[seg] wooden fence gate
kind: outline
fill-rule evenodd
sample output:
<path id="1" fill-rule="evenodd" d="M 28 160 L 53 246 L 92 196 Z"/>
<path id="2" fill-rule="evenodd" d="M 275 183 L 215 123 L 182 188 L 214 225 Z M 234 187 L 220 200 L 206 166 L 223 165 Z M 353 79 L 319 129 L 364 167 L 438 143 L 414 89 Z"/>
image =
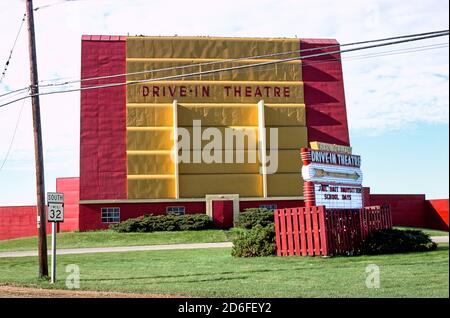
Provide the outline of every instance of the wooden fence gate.
<path id="1" fill-rule="evenodd" d="M 277 252 L 277 256 L 287 256 L 291 255 L 306 256 L 327 256 L 353 253 L 370 232 L 380 229 L 392 228 L 392 223 L 391 214 L 389 206 L 378 206 L 368 207 L 361 209 L 327 209 L 323 206 L 313 206 L 311 207 L 305 207 L 281 209 L 274 210 L 275 221 Z"/>

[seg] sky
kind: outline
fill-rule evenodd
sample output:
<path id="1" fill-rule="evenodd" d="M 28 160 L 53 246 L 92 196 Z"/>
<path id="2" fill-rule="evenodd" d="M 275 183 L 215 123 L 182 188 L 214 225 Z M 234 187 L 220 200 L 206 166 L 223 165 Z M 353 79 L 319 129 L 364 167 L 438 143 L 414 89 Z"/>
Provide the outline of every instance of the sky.
<path id="1" fill-rule="evenodd" d="M 333 0 L 264 0 L 212 1 L 82 0 L 78 1 L 34 0 L 35 18 L 39 80 L 80 77 L 81 34 L 133 35 L 267 37 L 336 38 L 341 44 L 371 39 L 449 29 L 449 3 L 444 0 L 364 0 L 337 1 Z M 369 186 L 372 193 L 411 193 L 426 194 L 427 198 L 449 198 L 449 46 L 429 49 L 431 44 L 448 43 L 448 36 L 435 39 L 366 51 L 344 54 L 342 63 L 350 138 L 354 153 L 361 155 L 365 186 Z M 34 150 L 30 100 L 0 107 L 0 167 L 12 144 L 6 163 L 0 171 L 0 205 L 31 205 L 36 203 L 34 165 Z M 46 191 L 55 191 L 55 178 L 79 176 L 79 92 L 40 97 L 44 151 Z M 25 9 L 24 0 L 0 0 L 0 71 L 2 71 L 18 31 Z M 6 76 L 0 86 L 0 94 L 29 85 L 29 69 L 26 24 L 17 41 Z M 357 58 L 357 56 L 408 48 L 422 49 L 428 50 L 367 58 Z"/>

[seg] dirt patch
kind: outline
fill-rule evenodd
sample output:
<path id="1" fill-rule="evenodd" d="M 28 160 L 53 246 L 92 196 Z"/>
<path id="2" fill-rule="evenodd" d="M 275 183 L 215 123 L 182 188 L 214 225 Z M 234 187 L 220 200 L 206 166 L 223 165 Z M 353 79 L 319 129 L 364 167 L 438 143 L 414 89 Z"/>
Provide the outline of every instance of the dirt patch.
<path id="1" fill-rule="evenodd" d="M 7 285 L 0 285 L 0 298 L 178 298 L 183 297 L 178 295 L 157 294 L 131 293 L 109 292 L 90 291 L 72 290 L 48 289 L 28 287 L 23 287 Z"/>

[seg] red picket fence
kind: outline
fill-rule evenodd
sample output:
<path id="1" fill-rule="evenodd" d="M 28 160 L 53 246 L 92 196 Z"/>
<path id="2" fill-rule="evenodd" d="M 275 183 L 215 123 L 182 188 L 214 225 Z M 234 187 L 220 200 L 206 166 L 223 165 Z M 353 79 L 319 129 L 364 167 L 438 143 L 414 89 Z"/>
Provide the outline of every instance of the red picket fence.
<path id="1" fill-rule="evenodd" d="M 275 210 L 275 219 L 277 254 L 279 256 L 297 255 L 306 256 L 316 256 L 321 255 L 325 256 L 351 253 L 356 250 L 364 238 L 370 233 L 375 230 L 392 227 L 392 220 L 389 206 L 379 206 L 369 207 L 359 210 L 355 209 L 341 210 L 326 209 L 324 206 L 312 206 L 310 207 L 305 207 L 281 209 Z"/>
<path id="2" fill-rule="evenodd" d="M 392 217 L 390 207 L 388 204 L 383 206 L 376 206 L 366 207 L 360 210 L 361 216 L 361 231 L 362 239 L 366 238 L 368 234 L 376 230 L 390 228 L 392 228 Z"/>

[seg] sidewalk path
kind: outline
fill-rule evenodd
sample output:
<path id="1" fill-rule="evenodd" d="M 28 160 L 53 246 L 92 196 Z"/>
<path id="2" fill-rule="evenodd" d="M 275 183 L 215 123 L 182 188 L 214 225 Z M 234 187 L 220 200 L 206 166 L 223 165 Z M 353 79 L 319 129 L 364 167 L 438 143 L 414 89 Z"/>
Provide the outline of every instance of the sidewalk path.
<path id="1" fill-rule="evenodd" d="M 109 247 L 86 248 L 66 249 L 57 249 L 57 255 L 74 254 L 99 253 L 119 252 L 138 251 L 150 251 L 167 250 L 190 249 L 198 249 L 217 248 L 232 247 L 232 242 L 221 242 L 217 243 L 203 243 L 181 244 L 154 245 L 138 246 L 131 246 Z M 22 257 L 37 256 L 37 251 L 12 251 L 10 252 L 0 252 L 0 258 L 15 257 Z M 51 254 L 51 251 L 48 252 Z"/>
<path id="2" fill-rule="evenodd" d="M 154 245 L 138 246 L 103 247 L 91 248 L 62 249 L 57 249 L 57 255 L 74 254 L 101 253 L 117 252 L 140 251 L 151 251 L 168 250 L 191 249 L 223 248 L 229 247 L 233 246 L 232 242 L 220 242 L 218 243 L 203 243 L 181 244 Z M 0 252 L 0 258 L 17 257 L 24 257 L 37 256 L 37 251 L 12 251 L 10 252 Z M 437 243 L 449 243 L 449 236 L 436 236 L 432 237 L 432 240 Z"/>
<path id="3" fill-rule="evenodd" d="M 432 240 L 437 243 L 449 243 L 449 236 L 435 236 L 431 237 Z"/>

